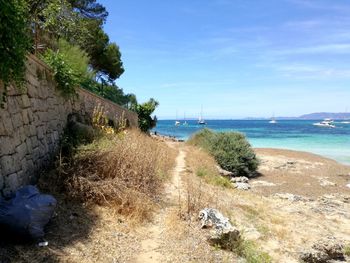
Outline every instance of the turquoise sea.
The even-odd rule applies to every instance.
[[[335,122],[336,128],[317,127],[311,124],[320,121],[312,120],[280,120],[275,124],[271,124],[266,120],[207,120],[207,125],[198,125],[196,120],[187,120],[188,125],[174,126],[175,120],[158,120],[157,127],[152,130],[163,135],[173,136],[177,138],[186,140],[194,133],[205,127],[217,131],[238,131],[244,133],[253,147],[261,147],[276,148],[296,150],[311,152],[334,159],[341,163],[350,164],[350,124],[344,124],[340,122]]]

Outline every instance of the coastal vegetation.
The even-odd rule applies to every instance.
[[[106,206],[127,217],[141,222],[149,220],[156,205],[158,196],[162,191],[164,183],[169,179],[169,173],[174,164],[176,151],[144,134],[138,130],[126,130],[126,126],[122,119],[114,120],[116,126],[110,127],[102,107],[98,106],[94,111],[92,127],[73,119],[68,125],[61,146],[61,153],[59,157],[57,169],[49,178],[41,178],[47,182],[53,182],[54,188],[59,187],[59,191],[68,197],[85,204]],[[51,192],[58,189],[50,189]]]
[[[0,3],[0,46],[0,78],[6,85],[11,81],[13,81],[20,85],[24,79],[25,65],[25,57],[30,47],[30,39],[28,35],[29,31],[28,24],[28,12],[26,3],[22,0],[1,0]],[[4,100],[6,94],[2,94],[1,99]]]
[[[11,0],[9,1],[0,1],[1,16],[0,71],[0,79],[6,84],[14,80],[18,84],[24,80],[26,55],[30,52],[40,57],[51,67],[55,79],[63,95],[68,97],[74,95],[76,86],[80,86],[129,109],[140,113],[140,127],[141,131],[147,131],[155,125],[156,118],[150,118],[158,104],[152,99],[145,103],[139,104],[135,94],[125,94],[122,88],[118,87],[115,82],[125,71],[121,57],[121,52],[117,44],[110,41],[109,36],[103,31],[103,25],[109,15],[104,6],[93,0],[82,1],[72,0],[28,0]],[[0,99],[4,102],[6,98],[6,88]]]
[[[188,142],[189,144],[201,147],[210,153],[222,168],[233,173],[235,176],[246,176],[251,177],[255,175],[259,163],[253,150],[243,134],[235,132],[220,132],[216,133],[208,129],[203,129],[192,136]]]

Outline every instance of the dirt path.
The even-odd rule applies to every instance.
[[[178,155],[176,159],[176,163],[175,167],[173,171],[172,178],[171,182],[167,185],[165,190],[166,196],[166,201],[164,205],[159,211],[154,220],[151,224],[147,225],[143,231],[148,238],[141,241],[141,250],[140,254],[136,256],[136,262],[142,263],[155,262],[165,262],[164,257],[160,252],[159,254],[159,249],[162,243],[162,234],[165,230],[164,220],[169,212],[169,209],[175,205],[178,201],[182,191],[181,174],[185,167],[185,161],[186,153],[180,149]]]

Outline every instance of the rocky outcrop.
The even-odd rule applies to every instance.
[[[303,262],[310,263],[326,263],[331,261],[332,260],[344,260],[343,247],[344,249],[342,241],[340,241],[333,237],[327,237],[319,240],[312,245],[312,247],[301,253],[300,258]]]
[[[201,210],[199,214],[199,218],[201,221],[201,228],[212,228],[210,234],[207,239],[210,244],[214,246],[219,246],[224,249],[232,250],[240,239],[240,234],[239,230],[230,223],[228,218],[224,217],[218,210],[211,208],[206,208]]]

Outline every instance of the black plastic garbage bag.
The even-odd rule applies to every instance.
[[[51,218],[57,203],[56,199],[53,196],[49,195],[40,194],[39,190],[34,186],[29,185],[21,188],[11,196],[9,198],[0,200],[0,226],[8,232],[27,238],[39,239],[44,237],[44,228]]]

